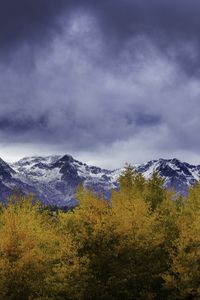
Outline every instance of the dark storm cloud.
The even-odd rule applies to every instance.
[[[186,0],[166,0],[162,1],[158,0],[150,0],[152,1],[144,0],[137,0],[129,1],[131,0],[119,1],[111,0],[109,1],[95,1],[96,12],[100,17],[105,31],[115,33],[116,36],[122,40],[129,38],[135,34],[144,34],[159,40],[163,37],[166,40],[172,40],[175,38],[193,38],[199,40],[198,33],[200,28],[199,19],[199,13],[200,5],[199,1],[192,0],[189,2]]]
[[[200,8],[200,2],[195,0],[190,1],[184,0],[166,0],[162,1],[158,0],[131,0],[119,1],[111,0],[109,1],[95,1],[95,11],[100,23],[106,43],[112,55],[121,52],[124,47],[133,55],[137,52],[141,45],[134,44],[128,48],[128,43],[138,37],[149,40],[172,60],[180,64],[184,71],[190,74],[194,73],[198,76],[200,64],[200,34],[199,36],[200,28],[199,16]]]
[[[4,117],[3,116],[0,120],[0,129],[7,135],[14,132],[16,133],[16,136],[20,134],[26,132],[24,131],[32,132],[45,129],[45,128],[47,125],[47,118],[46,116],[42,116],[35,120],[30,118],[30,117],[26,119],[26,118],[21,119],[20,117],[18,120],[18,116],[11,116],[10,118]]]
[[[4,54],[11,51],[15,52],[15,47],[25,44],[31,45],[30,53],[36,45],[41,46],[50,41],[55,34],[62,31],[62,24],[61,19],[67,20],[69,16],[79,9],[86,11],[95,17],[104,40],[104,45],[107,50],[107,55],[111,55],[119,53],[127,46],[127,42],[142,36],[151,40],[158,47],[173,59],[179,62],[187,72],[198,72],[199,64],[199,54],[196,50],[200,48],[200,38],[199,34],[200,28],[199,16],[200,6],[200,2],[193,0],[189,2],[185,0],[166,0],[162,1],[158,0],[126,0],[122,1],[110,0],[103,0],[99,1],[89,0],[20,0],[16,1],[10,0],[0,0],[0,51]],[[135,45],[128,49],[132,55],[136,52],[141,45]]]
[[[181,149],[194,152],[199,149],[200,143],[197,138],[200,124],[199,117],[200,111],[199,107],[200,91],[199,85],[200,49],[200,24],[199,20],[200,2],[193,0],[118,0],[0,0],[0,142],[10,145],[20,143],[24,149],[30,144],[39,149],[46,144],[49,152],[57,144],[57,152],[62,151],[97,153],[102,149],[102,160],[109,157],[112,161],[114,154],[120,162],[127,160],[133,156],[138,160],[177,152]]]
[[[34,42],[45,40],[48,38],[51,31],[57,28],[57,17],[62,11],[66,4],[64,0],[55,1],[53,0],[35,0],[37,1],[29,0],[19,0],[15,1],[11,0],[0,0],[0,40],[1,50],[7,48],[13,48],[18,45],[25,42],[30,42],[34,44]]]
[[[199,17],[200,1],[192,0],[189,2],[185,0],[166,0],[162,1],[158,0],[126,0],[122,1],[110,0],[103,0],[99,1],[89,0],[29,0],[20,0],[16,1],[8,0],[0,0],[0,39],[1,45],[11,46],[13,42],[19,43],[30,40],[34,41],[49,38],[48,33],[55,29],[59,29],[58,17],[68,18],[66,13],[72,12],[80,8],[84,11],[88,11],[96,17],[105,36],[111,43],[115,39],[120,42],[131,38],[136,35],[146,35],[156,40],[165,47],[167,41],[186,40],[195,40],[199,42],[200,38],[198,33],[200,29]]]

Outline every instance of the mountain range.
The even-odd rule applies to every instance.
[[[109,199],[111,190],[118,188],[118,179],[123,169],[110,170],[88,165],[79,161],[68,155],[61,156],[60,155],[43,157],[39,156],[30,157],[26,157],[14,163],[10,164],[0,159],[0,197],[2,202],[6,201],[7,197],[15,191],[19,191],[24,194],[33,193],[42,201],[48,205],[58,207],[72,207],[78,203],[74,197],[78,185],[82,182],[84,186],[91,189],[96,193],[103,193],[105,197]],[[200,179],[200,165],[192,165],[174,158],[175,159],[162,159],[154,160],[138,165],[133,165],[134,169],[143,174],[146,179],[150,179],[154,171],[158,171],[164,180],[164,184],[166,188],[173,188],[178,194],[187,195],[188,188],[193,185]]]

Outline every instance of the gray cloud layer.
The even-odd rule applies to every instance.
[[[28,152],[37,152],[42,151],[46,153],[57,152],[67,152],[75,153],[81,158],[109,166],[117,166],[127,161],[139,161],[160,156],[176,156],[191,161],[198,160],[200,142],[198,136],[200,106],[199,65],[200,26],[198,13],[200,8],[199,1],[173,1],[143,0],[108,1],[22,0],[14,1],[8,0],[0,0],[0,136],[3,155],[10,146],[21,154],[26,147]]]

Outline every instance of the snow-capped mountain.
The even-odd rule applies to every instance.
[[[188,188],[196,183],[200,178],[200,165],[195,166],[185,162],[182,162],[175,158],[173,159],[165,159],[153,160],[141,165],[136,166],[136,170],[141,173],[142,173],[145,178],[149,179],[152,175],[154,171],[160,172],[159,173],[164,180],[165,188],[172,188],[179,194],[183,195],[187,194]]]
[[[32,157],[26,157],[10,165],[0,159],[0,192],[1,200],[4,201],[13,191],[18,190],[25,194],[32,192],[45,203],[53,206],[64,207],[70,207],[76,204],[74,197],[77,186],[82,182],[85,187],[92,189],[95,193],[99,194],[103,193],[105,197],[109,198],[111,189],[119,187],[117,181],[123,169],[111,170],[104,169],[94,166],[90,166],[75,159],[69,155],[64,156]],[[143,164],[133,166],[137,171],[142,173],[146,179],[150,178],[154,171],[158,171],[163,178],[167,189],[172,187],[180,194],[186,194],[189,186],[193,185],[196,181],[200,179],[200,165],[196,166],[174,159],[161,159],[157,160],[153,160]]]
[[[12,178],[18,180],[29,187],[30,191],[34,193],[47,204],[54,206],[74,206],[76,203],[74,196],[77,186],[83,181],[84,186],[91,189],[97,193],[103,193],[105,197],[109,198],[109,194],[112,188],[116,188],[117,184],[116,179],[113,175],[114,172],[109,170],[99,168],[94,166],[90,166],[74,159],[72,156],[66,155],[62,156],[34,157],[26,157],[11,165],[13,171]]]

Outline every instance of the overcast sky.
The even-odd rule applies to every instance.
[[[0,0],[0,155],[4,160],[13,161],[24,156],[33,155],[63,154],[68,153],[76,158],[89,163],[111,168],[123,166],[127,162],[136,163],[158,158],[177,158],[194,163],[200,163],[200,21],[200,1],[190,0],[75,0]]]

